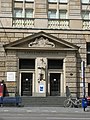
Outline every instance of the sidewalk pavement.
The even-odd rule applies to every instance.
[[[83,108],[71,108],[57,107],[0,107],[0,113],[5,112],[9,112],[14,113],[12,112],[17,113],[68,113],[66,114],[71,113],[84,113]],[[85,109],[85,113],[88,112],[86,113],[90,112],[90,107],[88,107]]]

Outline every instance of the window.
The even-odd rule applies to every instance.
[[[87,65],[90,65],[90,42],[88,42],[87,45]]]
[[[33,0],[14,0],[13,11],[13,16],[17,18],[32,18],[33,16],[33,7],[31,6],[33,6],[31,2],[28,1],[35,1]],[[17,1],[18,1],[18,2],[17,3]],[[26,1],[26,2],[25,3],[25,1]]]
[[[82,19],[87,19],[87,21],[90,17],[90,15],[89,11],[82,11],[81,15],[82,17]]]
[[[59,18],[62,19],[66,19],[67,17],[67,11],[65,10],[60,10],[59,13]]]
[[[22,0],[13,0],[16,1],[24,1]]]
[[[58,15],[57,13],[59,12],[55,10],[49,10],[48,14],[48,18],[53,19],[57,19],[55,18],[60,19],[67,19],[67,11],[65,10],[60,10]]]
[[[26,9],[25,12],[25,17],[28,18],[32,18],[33,16],[33,10],[31,9]]]
[[[19,9],[15,9],[14,12],[14,17],[21,18],[23,17],[28,18],[32,18],[33,16],[33,10],[31,9],[27,9],[24,11],[25,10]],[[24,13],[25,12],[25,15]]]
[[[19,69],[35,69],[35,59],[19,59]]]
[[[15,9],[14,12],[14,17],[23,17],[23,13],[22,15],[23,10],[21,9]]]
[[[48,18],[50,18],[55,19],[56,17],[56,10],[51,10],[49,11],[48,12]]]
[[[13,0],[16,1],[24,1],[33,2],[35,0]]]
[[[27,0],[25,1],[31,2],[35,1],[33,0]]]
[[[61,59],[48,59],[48,69],[63,69],[63,60]]]
[[[82,3],[89,3],[89,0],[82,0]]]
[[[63,3],[67,3],[67,0],[48,0],[48,2],[58,2]]]
[[[57,0],[48,0],[48,2],[57,2]]]
[[[67,0],[59,0],[60,3],[67,3]]]

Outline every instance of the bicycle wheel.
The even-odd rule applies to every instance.
[[[71,101],[67,99],[67,100],[64,101],[64,107],[72,107],[72,102]]]
[[[78,99],[76,102],[77,103],[77,107],[82,107],[82,101]]]

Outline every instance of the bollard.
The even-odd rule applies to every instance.
[[[86,109],[88,104],[87,98],[82,98],[82,106],[84,111],[85,111],[85,107]]]

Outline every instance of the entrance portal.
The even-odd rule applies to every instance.
[[[33,73],[21,73],[21,96],[32,96],[32,83]]]
[[[88,96],[90,96],[90,83],[88,83]]]
[[[59,73],[50,73],[50,96],[60,96],[60,78],[61,74]]]

